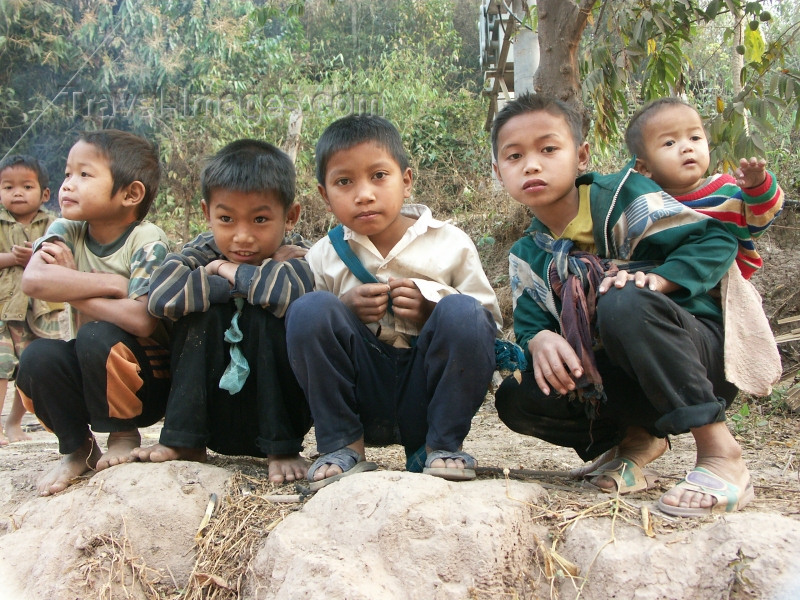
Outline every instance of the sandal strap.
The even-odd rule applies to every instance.
[[[324,465],[335,465],[340,467],[344,473],[352,468],[363,459],[357,452],[348,447],[344,447],[332,452],[322,455],[315,460],[310,467],[307,473],[307,480],[314,481],[313,477],[317,470]]]
[[[439,459],[445,460],[450,459],[456,460],[457,459],[463,460],[465,464],[465,469],[474,469],[476,464],[475,459],[468,453],[461,451],[434,450],[426,456],[425,468],[430,468],[433,461]]]

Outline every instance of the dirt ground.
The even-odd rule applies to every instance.
[[[741,444],[756,487],[756,498],[744,511],[774,513],[800,520],[800,413],[788,410],[784,402],[787,390],[799,387],[800,342],[788,342],[780,345],[784,366],[783,384],[771,398],[739,398],[729,412],[728,424]],[[490,394],[475,418],[464,448],[478,459],[481,478],[499,478],[504,468],[511,468],[511,477],[535,481],[554,491],[554,496],[580,502],[583,497],[588,507],[594,500],[597,490],[565,476],[563,472],[579,465],[580,461],[572,451],[510,432],[499,420]],[[767,266],[753,279],[764,298],[765,309],[777,334],[799,327],[797,323],[778,324],[779,319],[800,315],[800,253],[797,249],[800,238],[800,214],[796,208],[787,211],[759,244]],[[33,415],[27,414],[23,422],[32,440],[0,447],[0,520],[0,537],[16,529],[12,516],[20,505],[36,497],[35,482],[58,458],[56,438],[42,429]],[[694,451],[691,435],[672,437],[672,449],[651,465],[662,475],[656,488],[636,495],[641,500],[655,500],[693,467]],[[266,462],[211,455],[210,464],[243,471],[252,477],[266,476]],[[402,448],[368,448],[368,457],[385,469],[401,470],[405,467]],[[700,527],[702,520],[657,520],[657,528],[668,529]],[[144,444],[157,442],[160,424],[142,431]],[[316,452],[313,435],[308,435],[305,453],[310,459]],[[9,394],[3,412],[4,422],[12,402]],[[105,440],[98,436],[102,446]]]

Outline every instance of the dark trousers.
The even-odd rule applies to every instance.
[[[149,338],[138,338],[107,322],[95,321],[82,325],[75,339],[69,341],[37,339],[25,350],[20,358],[17,386],[22,396],[30,403],[38,419],[58,437],[60,453],[70,454],[78,450],[87,438],[90,429],[99,432],[127,431],[154,424],[163,416],[169,390],[169,351]]]
[[[369,445],[402,444],[409,455],[425,444],[434,449],[457,451],[468,433],[472,418],[484,400],[494,367],[495,325],[489,312],[469,295],[451,295],[440,300],[420,333],[413,348],[396,348],[382,342],[332,293],[319,291],[304,295],[292,304],[287,315],[287,338],[292,366],[309,401],[314,421],[318,450],[323,453],[334,451],[363,437]]]
[[[580,401],[555,393],[545,396],[538,387],[532,371],[523,372],[521,384],[512,377],[507,378],[496,392],[496,405],[500,419],[514,431],[539,438],[554,444],[574,448],[583,460],[590,460],[620,442],[629,426],[640,426],[659,437],[686,432],[693,428],[724,420],[726,408],[736,396],[737,388],[725,381],[723,354],[724,331],[720,323],[696,318],[663,294],[639,288],[630,283],[621,289],[613,288],[599,298],[597,309],[597,324],[603,349],[595,355],[608,401],[600,406],[594,419],[589,418],[585,407]]]
[[[242,389],[233,395],[219,387],[219,381],[230,360],[230,345],[223,341],[224,332],[230,326],[235,307],[233,302],[212,305],[209,311],[187,315],[174,324],[172,342],[172,384],[160,443],[174,447],[209,448],[222,454],[264,457],[273,454],[294,454],[302,450],[302,442],[311,425],[309,408],[293,374],[288,359],[284,321],[260,307],[245,304],[239,322],[243,337],[240,347],[250,367],[250,372]]]

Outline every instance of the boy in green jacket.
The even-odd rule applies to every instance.
[[[616,457],[593,474],[593,482],[603,489],[625,493],[647,488],[643,467],[665,452],[667,435],[691,432],[697,445],[696,467],[680,483],[661,497],[658,507],[672,515],[691,516],[741,509],[754,495],[740,447],[725,425],[725,410],[738,392],[725,378],[723,359],[724,331],[720,303],[709,293],[721,280],[735,259],[738,244],[719,221],[708,219],[683,206],[649,180],[629,168],[608,176],[585,172],[589,161],[589,146],[582,138],[580,114],[561,101],[541,95],[524,95],[506,105],[496,118],[491,132],[495,171],[512,198],[529,207],[534,217],[525,237],[514,244],[509,256],[516,340],[527,352],[531,370],[505,380],[495,395],[499,417],[513,430],[573,449],[586,461],[617,447]]]

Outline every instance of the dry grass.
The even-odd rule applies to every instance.
[[[272,501],[271,496],[275,490],[275,485],[266,480],[248,476],[235,470],[228,485],[228,492],[207,525],[198,532],[197,547],[197,558],[187,586],[181,598],[188,600],[232,600],[240,598],[250,562],[270,532],[290,513],[301,505]]]
[[[171,591],[177,587],[174,583],[170,586],[162,573],[148,566],[142,558],[134,553],[127,535],[127,527],[123,519],[122,529],[118,534],[108,533],[96,535],[84,545],[86,559],[79,568],[81,592],[78,597],[93,598],[100,600],[109,600],[139,598],[149,600],[162,600],[178,597]]]

